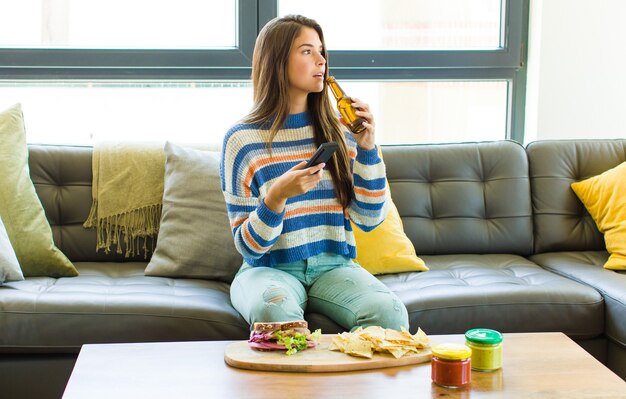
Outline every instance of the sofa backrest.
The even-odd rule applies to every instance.
[[[601,250],[605,248],[603,239],[595,224],[571,189],[569,184],[601,173],[626,161],[626,139],[611,140],[565,140],[532,142],[525,150],[518,144],[507,141],[437,145],[382,146],[392,196],[402,218],[405,231],[419,254],[490,253],[514,253],[522,255],[560,250]],[[82,228],[91,208],[92,162],[92,148],[79,146],[29,145],[30,174],[51,226],[56,244],[73,261],[146,261],[141,253],[131,259],[112,251],[108,254],[96,250],[96,230]]]
[[[405,232],[414,245],[418,254],[497,253],[530,254],[533,248],[532,219],[527,157],[523,146],[511,141],[468,143],[439,145],[383,146],[382,150],[392,197],[402,219]]]
[[[626,161],[626,139],[610,140],[595,140],[566,140],[540,141],[531,143],[526,147],[529,161],[534,219],[534,249],[536,253],[575,250],[605,250],[604,240],[593,220],[571,188],[571,183],[597,175]]]
[[[103,251],[96,252],[96,234],[95,229],[86,229],[81,226],[89,215],[92,201],[92,147],[45,145],[29,145],[29,160],[30,174],[51,226],[55,243],[64,254],[72,261],[114,261],[121,262],[135,260],[144,261],[143,255],[139,255],[133,258],[124,258],[124,254],[117,254],[114,249],[108,255]]]

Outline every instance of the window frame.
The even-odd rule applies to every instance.
[[[261,28],[278,13],[278,0],[237,0],[238,32],[237,47],[230,49],[166,49],[160,50],[122,49],[64,49],[0,48],[0,80],[163,80],[238,81],[250,79],[252,55],[256,37]],[[502,0],[503,10],[500,48],[480,50],[415,50],[329,51],[329,63],[336,77],[348,80],[403,81],[455,80],[504,80],[508,82],[506,138],[524,142],[524,110],[526,86],[526,52],[528,37],[529,0]]]

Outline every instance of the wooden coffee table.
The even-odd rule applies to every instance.
[[[505,334],[503,364],[502,370],[489,373],[473,372],[471,386],[463,389],[448,389],[432,384],[430,377],[430,363],[373,370],[333,373],[285,373],[241,370],[228,366],[224,361],[224,349],[229,341],[83,345],[64,394],[64,399],[85,398],[230,398],[360,398],[393,399],[426,398],[626,398],[626,383],[562,333],[525,333],[520,334]],[[464,342],[463,335],[431,336],[432,343],[449,342]]]

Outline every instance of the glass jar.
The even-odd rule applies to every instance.
[[[472,369],[478,371],[494,371],[502,368],[502,346],[503,336],[500,332],[490,329],[482,328],[470,329],[465,333],[466,345],[471,349]]]
[[[431,376],[432,380],[435,384],[450,388],[462,387],[468,385],[471,379],[471,349],[465,345],[447,343],[437,345],[432,348],[432,365]]]

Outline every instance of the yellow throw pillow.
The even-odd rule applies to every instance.
[[[422,259],[416,256],[415,248],[404,232],[402,221],[397,209],[391,198],[388,181],[386,182],[388,207],[388,213],[384,221],[372,231],[364,232],[352,223],[352,228],[356,239],[357,263],[373,274],[382,274],[418,271],[429,271]],[[379,146],[378,155],[382,156]]]
[[[369,232],[364,232],[352,224],[356,242],[357,252],[357,263],[373,274],[382,274],[415,271],[429,271],[422,259],[417,256],[413,245],[404,232],[402,222],[395,205],[389,196],[389,211],[386,218],[381,225]]]
[[[594,177],[571,184],[572,188],[594,220],[600,232],[604,234],[605,244],[610,256],[604,267],[608,269],[619,270],[626,270],[626,161],[616,167]]]

